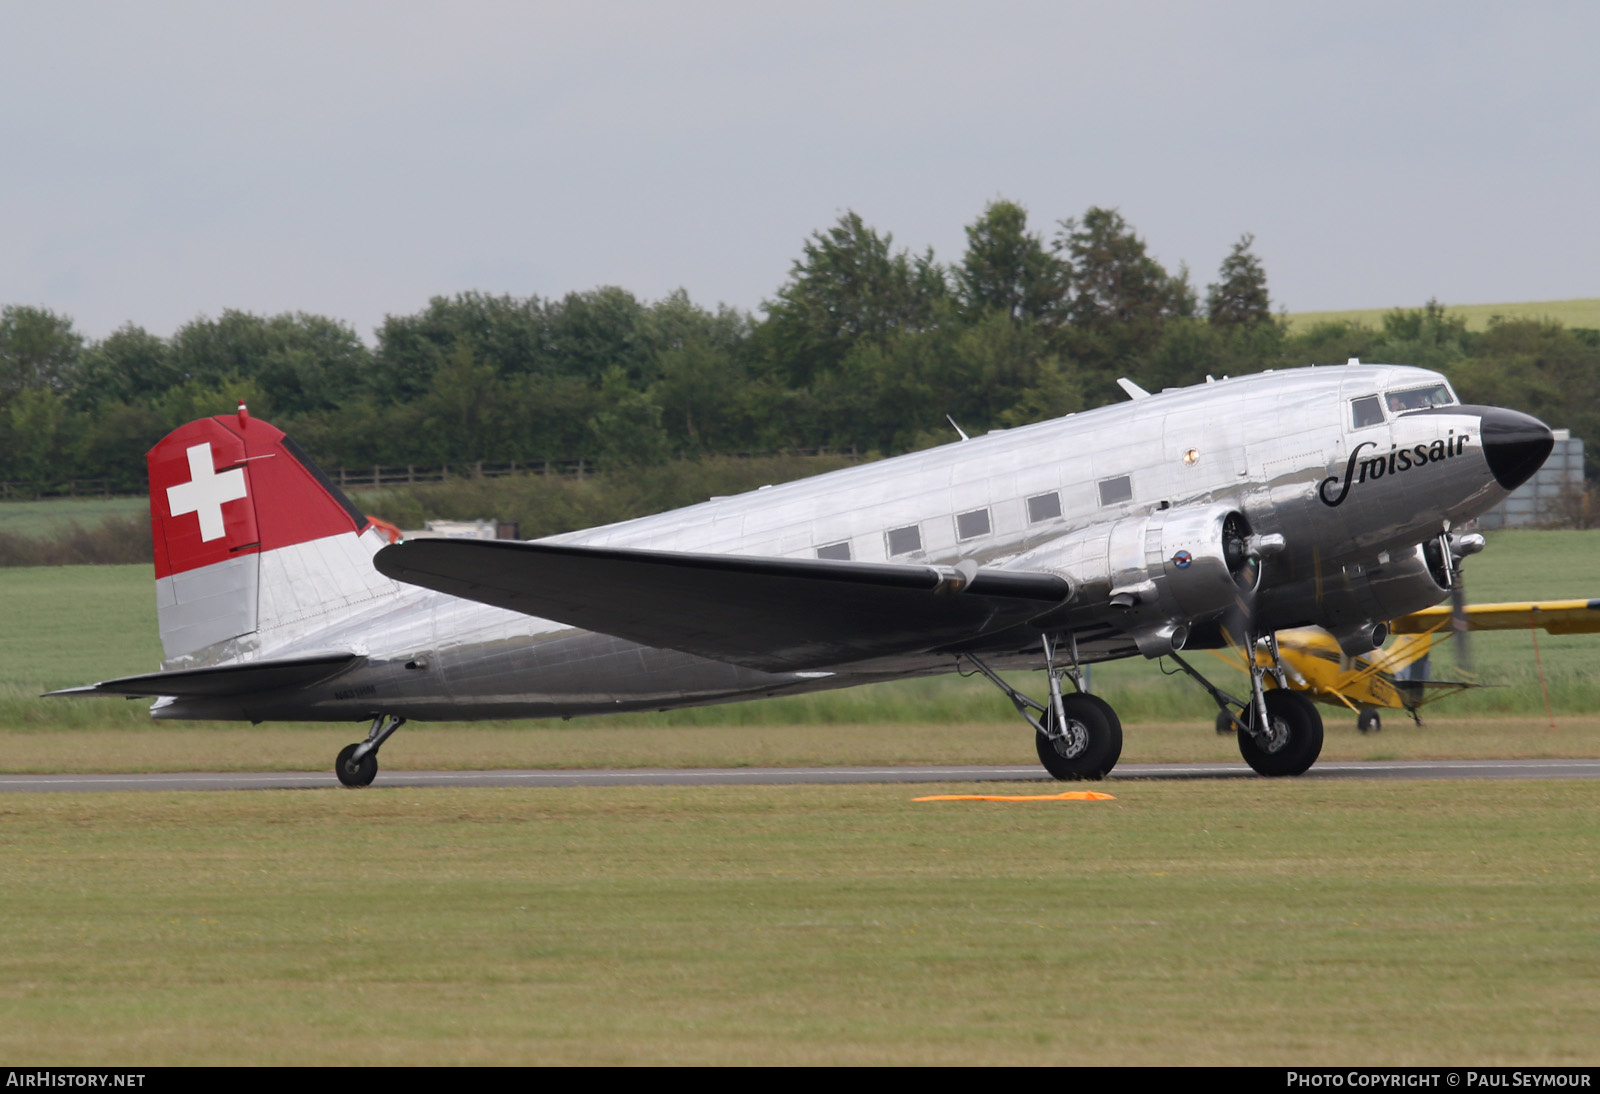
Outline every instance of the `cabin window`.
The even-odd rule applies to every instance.
[[[1098,484],[1100,503],[1103,507],[1130,501],[1132,496],[1130,476],[1119,476],[1119,477],[1103,480]]]
[[[920,550],[922,545],[919,525],[912,525],[887,531],[887,541],[888,553],[891,557],[915,552]]]
[[[1368,396],[1352,400],[1352,427],[1358,429],[1384,424],[1384,416],[1377,396]]]
[[[852,556],[849,542],[845,541],[816,548],[816,555],[818,559],[841,560],[846,561],[851,560]]]
[[[1037,523],[1048,520],[1060,518],[1062,514],[1061,502],[1059,493],[1055,491],[1027,498],[1028,519],[1030,523]]]
[[[958,540],[965,540],[989,534],[991,528],[989,510],[985,508],[960,514],[956,516],[957,536]]]

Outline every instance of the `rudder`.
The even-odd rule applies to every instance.
[[[371,557],[386,541],[350,501],[281,430],[249,416],[242,404],[237,414],[195,420],[169,434],[147,454],[160,633],[168,668],[244,658],[398,592],[396,585],[372,569]]]

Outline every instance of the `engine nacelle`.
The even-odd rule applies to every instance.
[[[1157,657],[1184,648],[1192,624],[1217,617],[1240,604],[1259,585],[1261,541],[1252,537],[1249,524],[1241,513],[1225,504],[1171,509],[1092,526],[1070,534],[1011,562],[1011,568],[1056,572],[1071,581],[1079,603],[1109,603],[1126,614],[1125,627],[1146,657]]]
[[[1355,656],[1372,651],[1387,638],[1386,621],[1436,604],[1448,593],[1450,574],[1434,541],[1405,550],[1392,552],[1389,561],[1349,567],[1321,578],[1320,582],[1306,578],[1263,595],[1263,607],[1273,626],[1315,624],[1334,634],[1346,656]]]

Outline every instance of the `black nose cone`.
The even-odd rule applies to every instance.
[[[1506,490],[1513,490],[1531,478],[1543,464],[1553,448],[1554,437],[1549,427],[1537,419],[1522,413],[1501,408],[1485,408],[1481,418],[1480,431],[1485,458],[1497,482]]]

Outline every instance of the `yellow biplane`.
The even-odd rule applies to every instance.
[[[1396,618],[1389,623],[1393,638],[1387,646],[1364,656],[1344,657],[1333,635],[1317,627],[1278,631],[1276,641],[1284,671],[1282,683],[1318,702],[1347,708],[1357,715],[1357,726],[1363,733],[1381,730],[1381,710],[1403,710],[1421,725],[1420,707],[1444,696],[1480,685],[1471,681],[1428,680],[1426,659],[1434,648],[1464,630],[1519,630],[1535,628],[1557,635],[1600,632],[1600,599],[1480,604],[1463,606],[1459,616],[1446,604]],[[1264,642],[1255,649],[1256,664],[1273,669],[1273,654]],[[1227,712],[1218,715],[1217,732],[1230,734],[1236,729]],[[1244,663],[1237,652],[1215,651],[1243,671]],[[1268,682],[1276,683],[1273,672],[1268,672]]]

